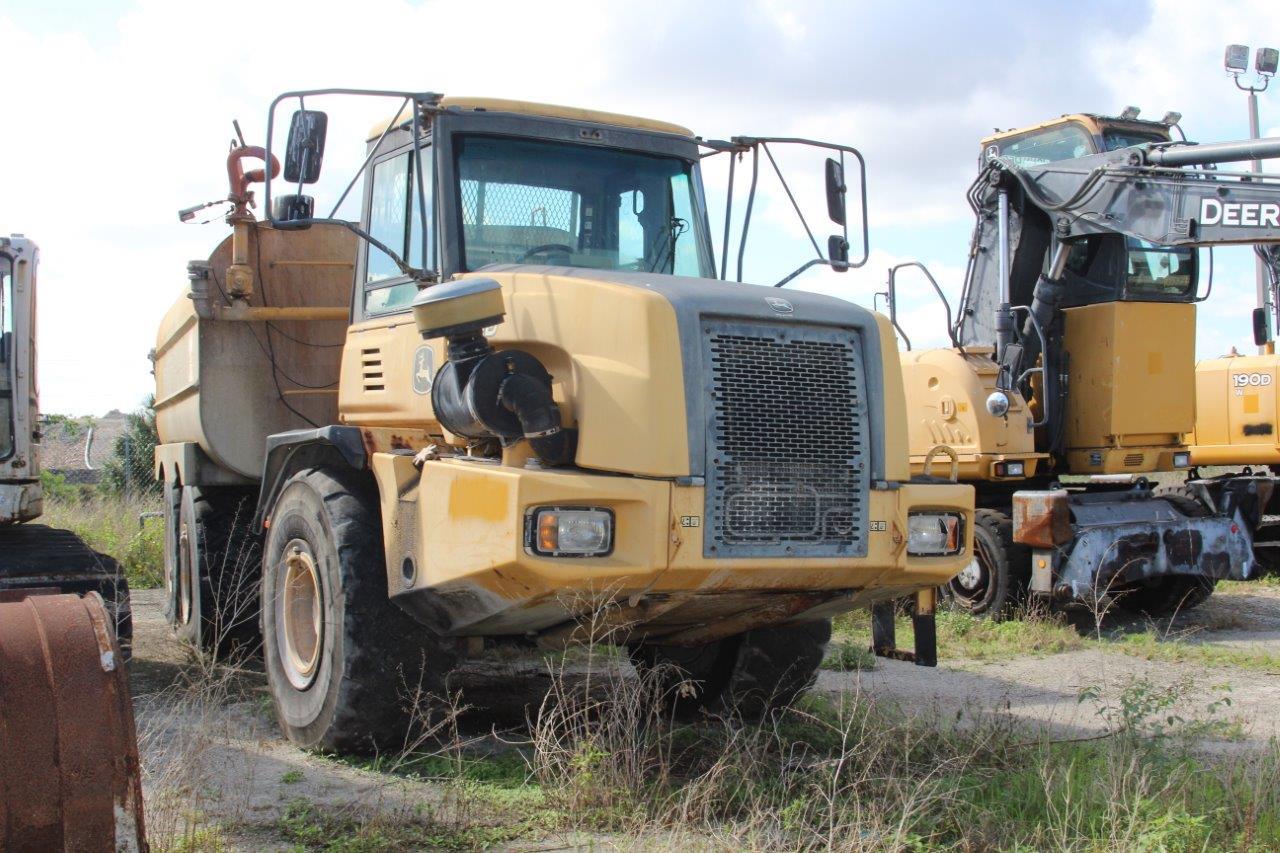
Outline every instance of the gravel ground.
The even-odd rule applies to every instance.
[[[195,826],[219,824],[226,842],[236,849],[272,849],[288,846],[273,828],[291,801],[306,800],[322,808],[371,810],[392,815],[419,815],[441,803],[440,787],[365,770],[294,749],[279,736],[261,673],[251,669],[230,683],[196,689],[188,686],[185,650],[171,638],[161,615],[159,591],[135,592],[135,655],[131,674],[148,797],[148,824],[153,836],[190,834]],[[1092,648],[1047,656],[1030,656],[995,662],[945,659],[937,670],[882,660],[872,672],[821,672],[815,689],[836,699],[855,693],[900,704],[907,713],[957,716],[1005,712],[1061,736],[1090,736],[1105,730],[1105,709],[1115,706],[1122,691],[1136,680],[1147,679],[1154,689],[1179,688],[1178,712],[1187,718],[1205,717],[1207,704],[1226,694],[1232,703],[1214,719],[1232,724],[1227,734],[1206,744],[1209,749],[1246,750],[1280,735],[1280,678],[1259,671],[1191,662],[1150,661],[1117,651]],[[1280,589],[1260,587],[1235,587],[1166,629],[1177,641],[1280,654]],[[548,685],[544,664],[539,660],[490,659],[469,663],[463,689],[466,702],[482,709],[468,718],[477,737],[494,725],[517,727]],[[1084,689],[1098,690],[1097,698],[1080,700]],[[159,795],[164,790],[181,792],[171,801]],[[607,838],[588,841],[609,846]]]

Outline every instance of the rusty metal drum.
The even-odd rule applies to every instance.
[[[13,851],[40,850],[97,851],[146,850],[139,761],[134,722],[124,665],[102,600],[98,595],[30,594],[17,590],[0,593],[0,769],[0,849]]]

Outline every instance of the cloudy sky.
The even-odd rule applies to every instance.
[[[865,269],[842,276],[816,272],[795,283],[870,305],[889,265],[908,258],[925,261],[951,295],[957,293],[972,222],[963,194],[974,174],[979,138],[993,129],[1032,123],[1067,112],[1112,112],[1136,103],[1148,118],[1178,109],[1189,137],[1210,142],[1247,135],[1245,100],[1221,69],[1222,48],[1229,42],[1280,46],[1280,5],[1271,0],[1214,4],[1169,2],[773,2],[769,0],[608,2],[311,2],[137,0],[0,0],[0,74],[8,93],[1,147],[0,231],[25,233],[41,245],[40,384],[44,411],[80,414],[136,407],[152,384],[147,359],[161,314],[183,291],[186,260],[205,257],[227,230],[223,224],[180,225],[176,210],[226,194],[224,158],[235,117],[252,143],[263,141],[267,103],[281,90],[335,86],[413,89],[536,100],[652,116],[684,124],[707,138],[738,134],[810,136],[856,145],[867,159],[872,255]],[[1239,249],[1216,252],[1215,294],[1200,310],[1199,354],[1206,357],[1247,345],[1254,290],[1251,256]],[[806,242],[780,194],[769,188],[747,259],[747,279],[769,284],[804,257]],[[369,108],[334,106],[325,169],[331,174],[360,161]],[[908,330],[917,346],[945,339],[940,315],[922,294],[902,297]],[[820,162],[790,161],[802,199],[816,201]],[[1280,91],[1261,98],[1263,133],[1280,136]],[[724,163],[710,162],[706,179],[715,198]]]

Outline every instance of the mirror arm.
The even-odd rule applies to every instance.
[[[761,147],[769,159],[770,163],[807,234],[818,258],[823,257],[822,252],[809,226],[805,217],[792,192],[786,180],[782,174],[766,143],[761,143]]]
[[[821,265],[834,266],[830,259],[820,257],[808,261],[789,274],[777,283],[773,285],[776,289],[782,287],[810,268]]]
[[[291,220],[281,223],[284,229],[306,227],[317,224],[327,224],[340,226],[350,231],[387,255],[396,265],[402,274],[416,281],[433,283],[438,281],[438,274],[432,269],[412,267],[394,251],[353,222],[335,218],[310,218],[306,219]]]
[[[348,88],[340,87],[324,89],[288,91],[280,94],[273,99],[268,109],[268,117],[265,150],[270,153],[273,149],[274,125],[275,112],[280,103],[293,98],[301,98],[309,96],[345,95],[379,97],[396,97],[431,107],[438,103],[441,96],[437,93],[399,90],[381,90]],[[265,184],[264,193],[265,201],[264,205],[267,219],[274,226],[277,222],[271,214],[272,183],[269,179]],[[342,220],[317,220],[309,220],[309,222],[345,222]]]
[[[752,176],[747,204],[741,229],[740,241],[737,260],[737,273],[736,280],[740,283],[743,279],[743,271],[745,247],[758,183],[759,152],[757,146],[752,143],[751,148],[753,160],[752,165]]]
[[[725,210],[724,235],[722,245],[720,272],[721,280],[727,280],[727,256],[730,233],[734,183],[735,183],[735,167],[739,155],[730,153],[727,195]]]
[[[373,146],[357,172],[344,190],[329,214],[329,218],[335,218],[338,210],[365,171],[370,165],[377,154],[382,143],[393,127],[393,123],[389,122]],[[410,99],[406,98],[394,115],[400,115],[409,102]]]
[[[908,352],[912,350],[910,339],[897,319],[896,302],[896,276],[898,269],[906,264],[901,264],[890,268],[887,283],[887,300],[889,312],[889,317],[891,324],[902,338]]]
[[[305,185],[304,180],[308,173],[309,158],[311,153],[311,149],[309,145],[304,147],[302,160],[297,187],[296,194],[300,196],[304,195]],[[298,100],[299,110],[303,112],[304,117],[306,112],[304,96],[299,95]],[[286,161],[288,158],[288,154],[286,150]]]
[[[428,248],[429,237],[435,230],[428,226],[426,212],[424,185],[422,171],[420,132],[420,113],[415,103],[413,112],[412,133],[414,160],[410,165],[416,178],[417,197],[421,227],[421,260],[424,265],[428,263],[430,259]]]

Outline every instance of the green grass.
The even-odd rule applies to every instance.
[[[1227,666],[1265,673],[1280,675],[1280,655],[1261,650],[1248,650],[1179,638],[1161,637],[1151,630],[1092,641],[1103,649],[1118,651],[1148,660],[1170,662],[1189,662],[1211,667]]]
[[[1150,625],[1139,630],[1107,631],[1098,636],[1072,626],[1059,616],[1028,615],[1024,618],[997,622],[943,609],[937,617],[939,653],[943,661],[995,662],[1030,656],[1044,656],[1085,649],[1115,652],[1155,661],[1198,664],[1209,667],[1225,666],[1272,674],[1280,674],[1280,655],[1267,651],[1225,646],[1200,641],[1195,634],[1162,633],[1158,627]],[[832,648],[823,664],[824,668],[836,670],[873,668],[866,665],[841,666],[843,659],[852,650],[862,651],[870,646],[870,619],[865,610],[837,617],[834,624]],[[904,648],[911,648],[914,633],[909,618],[899,617],[896,621],[897,643]]]
[[[1219,581],[1215,594],[1250,594],[1260,587],[1270,590],[1280,589],[1280,574],[1268,574],[1254,580],[1246,581]]]
[[[1135,682],[1105,714],[1112,735],[1099,740],[1058,742],[997,717],[928,719],[862,700],[807,697],[798,708],[763,726],[717,721],[662,727],[641,734],[636,746],[657,745],[664,760],[648,765],[643,779],[631,779],[632,799],[569,804],[564,788],[573,782],[542,774],[534,744],[492,754],[427,756],[398,763],[395,773],[444,785],[442,803],[401,818],[361,817],[296,800],[275,827],[287,840],[308,850],[357,851],[396,848],[480,849],[585,831],[623,848],[654,846],[712,849],[1105,850],[1268,850],[1280,845],[1280,748],[1275,745],[1245,759],[1211,760],[1192,750],[1190,737],[1206,731],[1169,714],[1182,695]],[[602,741],[587,737],[571,746],[578,754],[591,755],[601,797],[613,782]],[[347,762],[371,771],[387,770],[385,761]]]
[[[130,499],[107,496],[90,492],[81,497],[46,497],[44,514],[39,521],[52,527],[69,529],[82,538],[89,547],[115,558],[122,567],[131,587],[137,589],[159,587],[163,582],[163,557],[164,535],[162,519],[150,518],[140,521],[141,514],[160,511],[160,501],[155,498]]]
[[[937,616],[939,655],[946,659],[963,659],[988,662],[1032,655],[1043,656],[1084,648],[1088,642],[1077,630],[1058,617],[1030,615],[1023,619],[997,622],[950,610],[940,610]],[[869,648],[871,634],[869,613],[862,609],[837,617],[833,626],[833,643],[862,648]],[[909,618],[900,616],[896,621],[897,643],[904,648],[910,648],[913,640],[913,629]],[[841,668],[831,665],[830,656],[824,666],[831,669]]]

